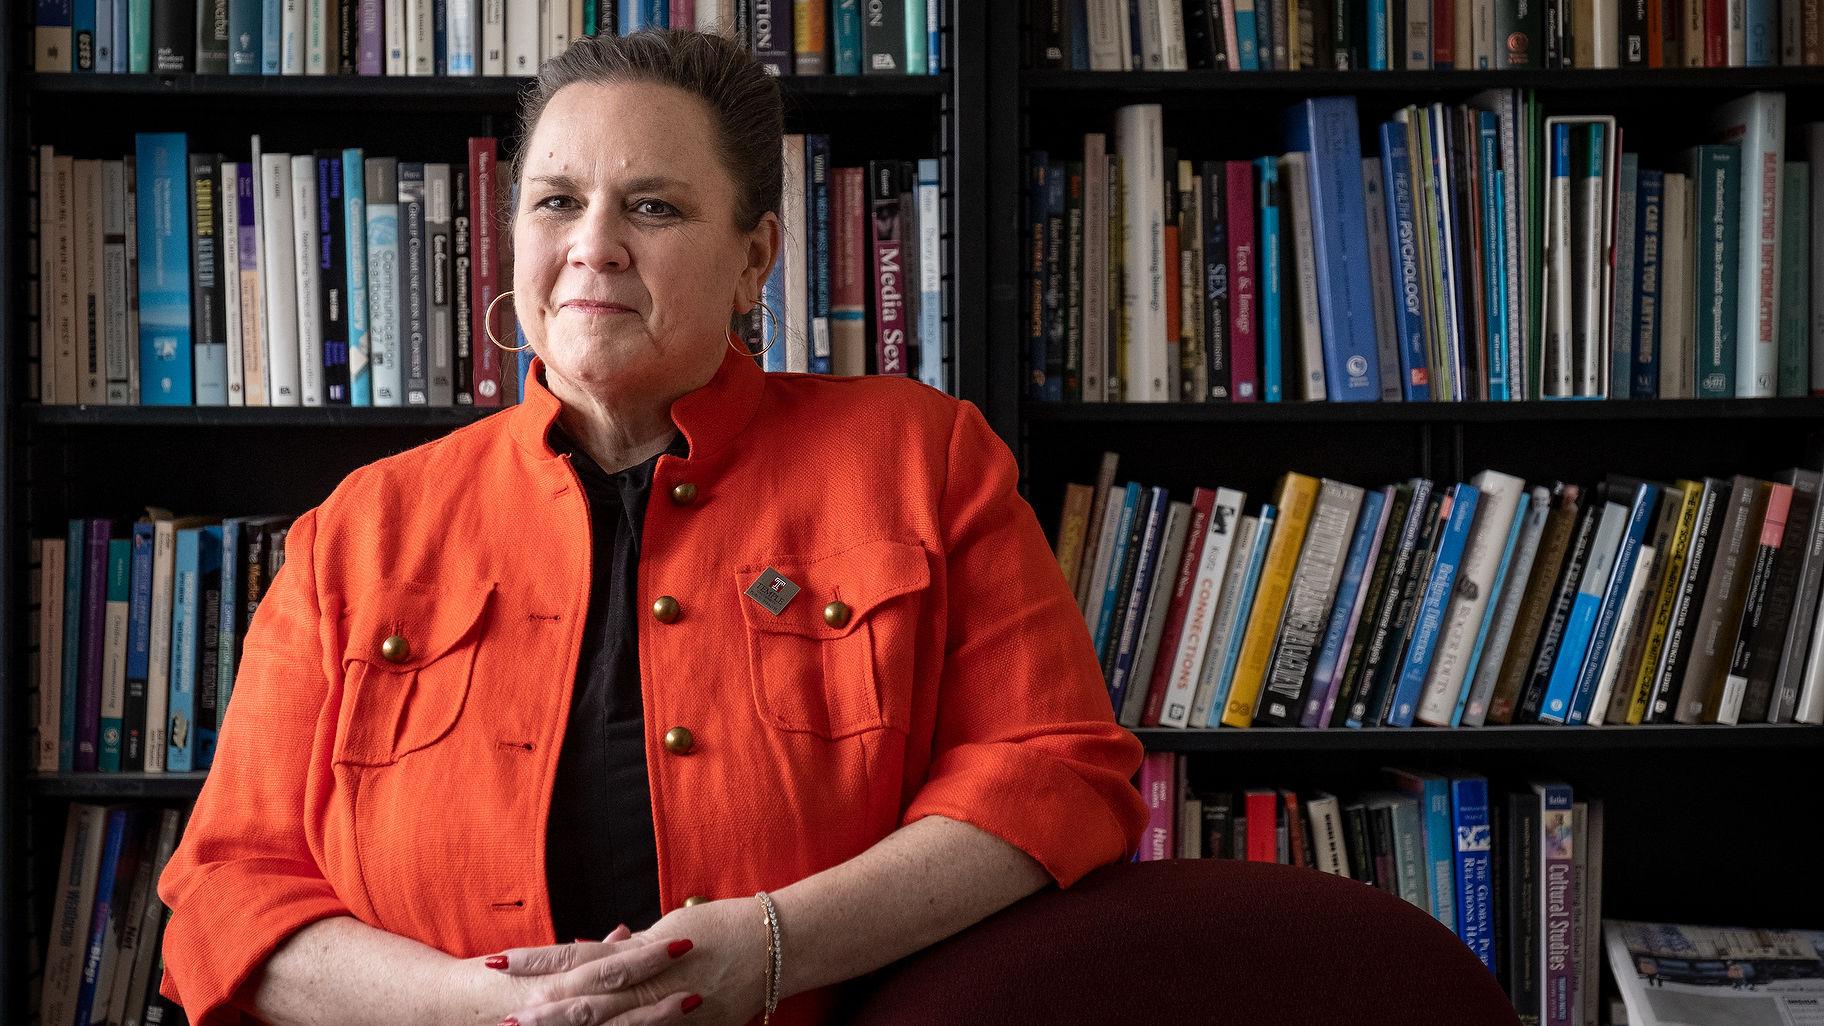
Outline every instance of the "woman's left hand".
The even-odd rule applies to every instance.
[[[653,995],[687,995],[682,1001],[667,1000],[617,1016],[594,1012],[605,995],[599,974],[592,972],[588,963],[612,953],[626,936],[620,929],[600,943],[582,942],[545,949],[523,949],[505,972],[515,976],[543,976],[539,990],[545,1002],[511,1014],[520,1026],[658,1026],[675,1022],[701,1026],[739,1026],[759,1014],[763,1008],[769,934],[760,904],[752,898],[715,901],[676,910],[632,939],[663,946],[690,944],[666,969],[639,984],[639,989]]]

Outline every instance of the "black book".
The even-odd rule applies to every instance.
[[[230,35],[229,30],[229,0],[198,0],[196,5],[198,17],[195,56],[195,72],[199,74],[227,74],[229,70]]]
[[[1128,601],[1138,569],[1145,530],[1151,511],[1152,491],[1143,487],[1136,502],[1115,592],[1115,601],[1106,633],[1106,642],[1101,661],[1105,684],[1112,682],[1122,631],[1125,623]]]
[[[1184,27],[1188,67],[1193,70],[1229,70],[1229,63],[1226,48],[1226,36],[1221,26],[1218,0],[1186,0],[1184,7]]]
[[[150,26],[151,72],[156,73],[187,73],[194,70],[196,41],[195,18],[197,7],[195,0],[152,0]]]
[[[1365,881],[1377,888],[1398,895],[1397,866],[1398,853],[1393,822],[1393,805],[1387,801],[1372,801],[1367,804],[1368,839],[1370,871]]]
[[[1757,589],[1752,582],[1732,663],[1732,672],[1739,671],[1745,682],[1741,706],[1736,717],[1737,723],[1769,723],[1774,685],[1796,596],[1799,570],[1805,544],[1809,544],[1812,518],[1817,502],[1818,472],[1792,468],[1776,476],[1774,480],[1792,489],[1778,548],[1767,567],[1756,566],[1755,575],[1763,582]]]
[[[1534,648],[1526,679],[1522,685],[1513,720],[1517,724],[1537,722],[1569,615],[1577,593],[1600,515],[1607,502],[1607,485],[1599,485],[1579,510],[1564,560],[1553,589],[1551,602]]]
[[[1381,708],[1392,692],[1391,684],[1403,653],[1403,638],[1422,565],[1428,557],[1442,498],[1427,479],[1413,479],[1414,491],[1386,588],[1364,658],[1356,700],[1351,706],[1350,719],[1365,727],[1381,725]]]
[[[1366,803],[1358,799],[1342,805],[1342,815],[1344,823],[1344,839],[1351,876],[1357,881],[1372,884],[1374,873],[1368,811]]]
[[[1488,820],[1489,834],[1489,867],[1491,938],[1495,976],[1503,991],[1509,993],[1509,961],[1504,957],[1508,935],[1507,881],[1507,816],[1508,803],[1503,795],[1491,791]]]
[[[1539,1026],[1541,1002],[1541,957],[1540,934],[1542,907],[1535,868],[1539,863],[1540,799],[1529,790],[1514,790],[1507,795],[1503,851],[1505,879],[1498,881],[1504,887],[1506,935],[1504,947],[1497,949],[1497,957],[1506,963],[1508,994],[1523,1026]]]
[[[191,268],[193,343],[200,358],[205,352],[222,356],[220,366],[225,387],[227,328],[225,281],[226,270],[223,266],[220,173],[222,155],[217,153],[190,153],[188,159],[191,189],[192,230]]]
[[[1029,154],[1030,164],[1027,227],[1027,316],[1026,333],[1028,376],[1026,391],[1029,398],[1043,400],[1046,381],[1046,268],[1048,213],[1048,179],[1052,171],[1046,150],[1034,149]]]
[[[861,35],[862,45],[862,69],[864,74],[902,74],[906,73],[905,5],[899,3],[862,3]]]
[[[1721,540],[1731,484],[1730,480],[1707,477],[1690,541],[1672,621],[1668,630],[1644,721],[1651,723],[1673,722],[1680,689],[1691,654],[1703,598],[1706,592],[1717,547]]]
[[[201,604],[201,622],[197,645],[197,679],[195,685],[195,705],[193,729],[198,740],[195,762],[197,769],[212,764],[219,723],[221,602],[223,579],[223,569],[218,562],[216,568],[199,574],[197,593]]]
[[[347,307],[348,301],[347,231],[342,158],[340,150],[315,151],[317,165],[319,320],[323,336],[325,396],[328,405],[349,405],[352,401],[349,358],[350,330]]]
[[[1233,793],[1225,791],[1204,796],[1201,807],[1204,858],[1232,858],[1233,808]]]
[[[1071,42],[1069,5],[1063,0],[1029,0],[1028,15],[1030,29],[1028,66],[1038,69],[1068,69],[1071,65]]]
[[[1389,585],[1400,548],[1401,536],[1411,509],[1414,487],[1413,482],[1402,482],[1396,486],[1387,520],[1388,529],[1382,531],[1382,538],[1370,571],[1368,590],[1363,600],[1363,609],[1358,619],[1358,628],[1344,662],[1343,677],[1328,727],[1345,726],[1358,702],[1363,672],[1372,638],[1372,625],[1377,622],[1389,590]]]
[[[353,75],[358,73],[360,0],[337,0],[337,13],[334,64],[336,74]],[[443,24],[443,19],[438,17],[438,25]],[[439,74],[448,73],[440,70]]]
[[[1649,5],[1659,0],[1622,0],[1620,14],[1620,44],[1619,65],[1624,68],[1646,67],[1648,59],[1648,17]]]
[[[1421,533],[1409,574],[1402,583],[1399,608],[1393,613],[1396,632],[1384,649],[1386,657],[1375,672],[1373,697],[1368,706],[1373,725],[1385,725],[1392,710],[1405,655],[1418,623],[1420,606],[1444,538],[1457,489],[1454,485],[1449,491],[1434,490],[1425,505],[1425,521],[1420,524]]]
[[[1222,161],[1205,161],[1200,168],[1203,185],[1203,243],[1204,265],[1199,271],[1202,277],[1199,290],[1204,306],[1204,334],[1203,341],[1208,391],[1200,400],[1226,401],[1233,397],[1229,353],[1230,271],[1227,226],[1227,164]]]
[[[451,169],[452,244],[453,272],[451,285],[453,305],[453,402],[458,405],[473,405],[473,376],[474,364],[472,310],[472,296],[469,286],[472,262],[468,178],[467,167],[454,164]]]
[[[768,74],[778,77],[793,75],[794,63],[793,14],[792,5],[784,0],[750,0],[750,51]],[[901,12],[901,23],[903,27],[903,5],[885,4]],[[900,65],[903,71],[903,56]]]
[[[1492,175],[1492,169],[1480,169],[1479,131],[1475,112],[1466,106],[1448,108],[1447,123],[1452,159],[1457,263],[1459,270],[1458,313],[1462,343],[1465,397],[1487,401],[1488,379],[1483,365],[1487,350],[1482,263],[1483,255],[1492,251],[1492,244],[1481,239],[1481,174]]]
[[[1824,476],[1814,470],[1801,470],[1795,483],[1795,506],[1801,489],[1813,492],[1813,508],[1805,520],[1797,554],[1800,560],[1794,585],[1795,596],[1774,681],[1773,695],[1768,717],[1770,722],[1783,723],[1793,720],[1802,674],[1806,661],[1819,598],[1819,583],[1824,570],[1824,493]]]
[[[1045,174],[1045,214],[1043,264],[1043,325],[1047,396],[1061,398],[1064,373],[1064,330],[1066,315],[1064,276],[1066,267],[1065,224],[1067,189],[1065,165],[1054,161],[1047,168]],[[918,246],[908,245],[907,254],[915,253]],[[901,209],[916,210],[916,203]],[[907,290],[909,295],[916,294],[916,288]],[[908,280],[919,281],[915,274]]]

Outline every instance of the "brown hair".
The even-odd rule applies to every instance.
[[[735,227],[744,232],[755,228],[765,212],[779,212],[783,186],[783,104],[778,82],[730,38],[706,33],[671,30],[643,30],[624,36],[588,36],[576,38],[564,53],[543,63],[533,87],[522,98],[520,150],[527,144],[553,95],[570,84],[650,83],[676,87],[706,102],[717,130],[716,148],[736,188]],[[519,181],[524,157],[518,151],[512,160],[510,181]]]

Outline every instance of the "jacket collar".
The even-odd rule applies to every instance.
[[[753,359],[728,348],[714,377],[708,383],[674,402],[670,416],[688,441],[690,458],[708,457],[719,452],[748,426],[757,410],[765,382],[765,373]],[[562,408],[561,403],[543,383],[543,361],[535,357],[526,376],[521,402],[508,414],[512,418],[509,429],[519,447],[538,459],[556,459],[560,453],[551,446],[549,434]],[[505,363],[502,370],[512,371],[512,363]]]

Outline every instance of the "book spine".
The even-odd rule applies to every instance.
[[[1478,507],[1462,555],[1458,578],[1445,605],[1444,618],[1438,630],[1435,652],[1426,673],[1414,719],[1437,727],[1453,725],[1467,687],[1480,644],[1485,610],[1489,607],[1520,499],[1524,496],[1524,482],[1509,475],[1484,472],[1470,481],[1479,491]]]
[[[869,257],[865,224],[866,194],[865,171],[860,168],[832,168],[831,301],[830,329],[831,337],[831,372],[843,375],[864,373],[869,346],[866,328],[866,301]]]
[[[103,261],[104,329],[103,361],[105,368],[105,402],[110,405],[126,404],[130,398],[132,385],[129,349],[137,347],[137,339],[130,337],[128,319],[128,250],[126,172],[124,160],[109,160],[102,164],[103,195],[102,202]]]
[[[429,405],[443,407],[454,406],[454,302],[453,253],[451,233],[451,167],[446,162],[425,164],[425,277],[427,337],[427,393]]]
[[[1206,676],[1210,678],[1210,703],[1204,724],[1213,728],[1221,723],[1233,685],[1246,631],[1253,609],[1268,547],[1280,511],[1270,504],[1263,506],[1258,517],[1243,519],[1244,530],[1252,519],[1253,534],[1248,542],[1247,561],[1240,569],[1235,588],[1225,587],[1225,595],[1233,594],[1235,601],[1231,607],[1227,602],[1219,612],[1218,635],[1222,640],[1221,657],[1206,664]],[[1199,691],[1203,690],[1204,682],[1200,680]]]
[[[1557,661],[1587,567],[1596,532],[1597,522],[1605,504],[1596,498],[1580,510],[1570,537],[1563,565],[1554,584],[1546,615],[1514,715],[1515,722],[1528,723],[1538,721],[1546,710],[1547,697]]]
[[[215,193],[220,207],[220,289],[225,317],[225,355],[228,405],[246,406],[244,320],[242,307],[240,204],[238,186],[242,163],[223,160]]]
[[[1590,641],[1577,677],[1565,718],[1566,722],[1574,725],[1586,721],[1610,646],[1615,638],[1621,607],[1638,564],[1641,546],[1645,543],[1655,495],[1654,486],[1642,485],[1634,496],[1616,554],[1603,580],[1599,610],[1591,630]]]
[[[870,219],[876,310],[876,373],[904,376],[908,374],[904,258],[904,212],[900,208],[898,182],[898,161],[884,160],[869,162],[869,200],[873,215]]]
[[[296,271],[297,263],[290,157],[285,154],[263,154],[261,159],[260,203],[262,276],[265,293],[266,355],[268,370],[267,402],[273,406],[299,406],[302,402],[298,312],[299,306]]]
[[[950,391],[943,331],[943,298],[942,281],[944,274],[942,238],[943,220],[938,159],[922,157],[918,162],[917,212],[919,289],[918,326],[919,380],[940,391]],[[829,278],[827,265],[828,201],[826,172],[820,171],[813,177],[815,228],[813,238],[819,240],[817,273],[813,300],[814,360],[828,361]],[[818,154],[827,163],[827,153]]]
[[[1448,520],[1427,580],[1421,601],[1416,611],[1411,642],[1408,646],[1392,701],[1392,713],[1387,722],[1394,726],[1411,726],[1418,702],[1443,624],[1444,616],[1479,502],[1481,492],[1472,485],[1460,484],[1455,489]]]
[[[1167,507],[1159,549],[1145,585],[1145,601],[1131,655],[1127,662],[1125,688],[1120,720],[1127,725],[1137,725],[1151,697],[1149,688],[1159,657],[1166,618],[1170,613],[1177,581],[1182,577],[1181,570],[1194,515],[1189,503],[1169,501],[1169,495],[1159,498]],[[1117,674],[1122,674],[1122,662],[1117,660]]]
[[[202,526],[198,531],[199,556],[194,635],[196,673],[195,686],[195,739],[193,769],[206,770],[212,765],[220,715],[219,684],[221,581],[221,529],[219,523]]]
[[[1691,656],[1690,648],[1699,613],[1698,604],[1702,601],[1715,557],[1715,549],[1720,529],[1721,506],[1726,501],[1729,489],[1726,482],[1707,479],[1697,506],[1685,552],[1677,589],[1644,718],[1646,722],[1666,722],[1674,719],[1674,707],[1681,704],[1678,692]]]
[[[1346,726],[1360,727],[1366,724],[1376,670],[1384,660],[1402,584],[1411,571],[1411,564],[1422,529],[1424,510],[1431,496],[1431,482],[1417,478],[1411,484],[1399,486],[1385,531],[1391,537],[1384,542],[1369,583],[1370,607],[1364,609],[1345,667],[1338,708]]]
[[[140,330],[138,342],[141,374],[141,402],[147,405],[189,405],[192,401],[192,366],[189,183],[185,135],[178,133],[142,133],[136,136],[136,169],[140,183],[137,219]]]
[[[1782,546],[1799,561],[1793,572],[1792,606],[1781,642],[1767,721],[1777,723],[1790,722],[1794,715],[1810,632],[1815,620],[1820,576],[1824,573],[1824,502],[1819,501],[1820,485],[1816,471],[1799,471],[1794,476],[1795,497],[1789,519],[1789,533],[1794,535]]]
[[[1498,609],[1506,607],[1509,596],[1518,604],[1517,587],[1509,584],[1516,570],[1523,574],[1530,564],[1536,548],[1539,532],[1527,518],[1535,496],[1523,493],[1518,499],[1507,542],[1486,603],[1480,629],[1471,649],[1463,686],[1451,722],[1451,727],[1483,725],[1496,674],[1511,635],[1512,622],[1499,620]],[[1538,489],[1541,501],[1548,492]],[[1495,601],[1496,595],[1502,598],[1501,608]]]
[[[74,771],[97,771],[100,748],[99,723],[105,647],[110,523],[107,519],[91,519],[85,522],[82,554],[80,673],[74,723]]]
[[[302,405],[308,407],[324,406],[326,399],[326,381],[324,351],[325,327],[322,316],[322,291],[325,286],[320,270],[319,221],[317,178],[318,166],[313,154],[291,155],[292,219],[297,296],[297,324],[299,383],[298,391]]]
[[[1539,873],[1541,913],[1539,946],[1543,956],[1541,1026],[1568,1026],[1573,1020],[1574,951],[1571,933],[1573,909],[1576,899],[1572,882],[1574,860],[1571,789],[1561,785],[1534,785],[1541,797],[1540,845],[1541,869]]]
[[[1736,146],[1703,146],[1695,149],[1690,165],[1695,201],[1694,233],[1699,243],[1694,264],[1696,275],[1696,396],[1700,398],[1732,398],[1737,394],[1737,307],[1741,162]]]
[[[1251,726],[1277,628],[1284,610],[1298,553],[1315,503],[1318,481],[1303,475],[1289,473],[1283,477],[1275,499],[1280,518],[1263,564],[1262,577],[1250,614],[1222,718],[1223,724],[1239,727]]]
[[[348,402],[353,406],[364,407],[373,405],[370,359],[368,276],[365,176],[365,156],[361,148],[347,148],[339,154],[341,187],[343,196],[341,234],[344,241],[342,263],[346,284],[347,368]]]
[[[1189,655],[1185,644],[1194,649],[1196,637],[1186,638],[1186,622],[1190,620],[1192,631],[1207,628],[1208,611],[1214,594],[1206,592],[1193,601],[1192,589],[1205,582],[1213,589],[1215,583],[1200,581],[1203,548],[1210,542],[1210,520],[1215,513],[1216,491],[1199,487],[1193,494],[1187,536],[1173,578],[1168,610],[1159,635],[1159,649],[1164,658],[1156,659],[1147,678],[1146,701],[1139,722],[1140,726],[1159,726],[1177,673],[1176,666]],[[1175,711],[1187,713],[1194,683],[1183,688],[1175,704]],[[1194,604],[1200,606],[1193,615]]]
[[[429,405],[430,361],[429,259],[426,214],[425,163],[401,160],[398,164],[398,198],[401,276],[400,289],[400,327],[404,405]]]
[[[1369,563],[1377,551],[1384,531],[1389,492],[1383,490],[1366,493],[1346,558],[1343,571],[1317,660],[1312,669],[1312,681],[1299,722],[1300,727],[1314,728],[1327,724],[1334,709],[1344,664],[1343,657],[1350,645],[1362,611]]]
[[[908,72],[906,44],[907,32],[904,4],[890,0],[864,3],[861,20],[862,68],[864,74],[899,74]],[[762,0],[755,0],[756,7]]]
[[[1255,401],[1262,398],[1259,392],[1260,264],[1259,238],[1256,233],[1254,164],[1245,160],[1230,160],[1226,164],[1227,232],[1229,251],[1230,313],[1229,360],[1232,401]]]
[[[1373,316],[1376,295],[1369,271],[1368,237],[1361,169],[1362,154],[1355,100],[1351,96],[1307,99],[1289,116],[1289,143],[1293,149],[1308,152],[1308,185],[1315,245],[1317,296],[1322,320],[1321,347],[1327,398],[1333,401],[1371,401],[1380,398],[1379,346]]]
[[[1460,777],[1452,779],[1450,800],[1454,841],[1456,933],[1492,973],[1496,971],[1496,953],[1493,941],[1493,906],[1495,886],[1491,871],[1493,840],[1486,778],[1478,777]]]
[[[502,371],[499,348],[490,342],[489,316],[499,289],[499,224],[496,214],[499,194],[496,138],[483,136],[468,139],[472,251],[472,304],[475,359],[473,388],[476,406],[497,407],[502,403]]]
[[[394,158],[367,158],[365,162],[367,290],[373,406],[401,406],[404,402],[404,382],[401,346],[401,282],[397,165]]]
[[[317,199],[317,237],[314,257],[319,284],[319,322],[323,335],[324,390],[326,405],[350,405],[352,401],[347,251],[348,247],[345,186],[341,151],[325,150],[316,153]]]
[[[1329,617],[1330,606],[1344,568],[1345,557],[1365,493],[1361,488],[1328,480],[1321,482],[1294,572],[1263,683],[1254,721],[1267,726],[1296,726],[1304,712],[1307,693],[1312,690],[1314,665]]]
[[[47,537],[41,543],[38,639],[39,655],[37,680],[38,684],[37,748],[36,769],[40,774],[54,774],[67,767],[60,767],[60,725],[62,718],[62,703],[64,612],[64,590],[67,554],[67,539]]]
[[[99,718],[97,768],[105,773],[121,771],[123,750],[122,727],[124,711],[127,634],[130,592],[130,561],[131,541],[125,538],[110,539],[107,544],[107,568],[103,625],[102,674],[98,713]]]
[[[1631,386],[1627,394],[1636,399],[1658,399],[1660,371],[1659,359],[1661,320],[1660,316],[1662,231],[1663,173],[1651,170],[1642,170],[1637,181],[1638,209],[1635,246],[1636,284],[1636,310],[1634,319]]]

